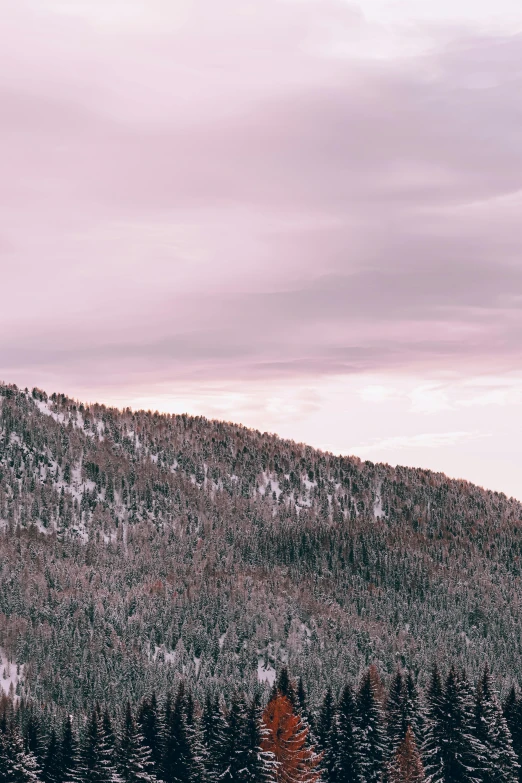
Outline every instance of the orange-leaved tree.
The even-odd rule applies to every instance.
[[[425,779],[424,771],[419,752],[416,745],[414,733],[409,725],[406,734],[396,753],[389,770],[389,777],[392,783],[424,783]]]
[[[309,729],[302,721],[300,716],[296,713],[290,700],[278,690],[272,697],[263,713],[263,721],[265,728],[265,735],[262,745],[262,750],[272,754],[276,762],[274,776],[277,783],[317,783],[320,777],[320,773],[317,768],[321,758],[309,744],[308,739]]]

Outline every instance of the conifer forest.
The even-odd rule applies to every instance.
[[[238,425],[196,417],[107,408],[39,390],[0,384],[0,783],[130,783],[160,781],[167,783],[513,783],[522,780],[522,505],[516,499],[426,470],[396,467],[328,453]]]

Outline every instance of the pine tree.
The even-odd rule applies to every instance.
[[[246,776],[247,754],[246,731],[246,705],[243,697],[236,693],[231,700],[231,704],[226,717],[226,727],[223,750],[227,765],[220,778],[224,783],[243,783]]]
[[[118,745],[118,768],[123,781],[127,783],[154,783],[155,779],[151,757],[151,751],[147,746],[133,716],[130,703],[127,703]]]
[[[334,757],[334,762],[329,764],[331,779],[339,783],[359,783],[360,777],[359,755],[357,729],[357,712],[355,698],[351,687],[348,683],[343,690],[337,709],[333,726],[331,747],[328,752]]]
[[[404,738],[395,753],[392,762],[389,766],[388,772],[388,776],[390,783],[425,783],[425,775],[420,755],[415,740],[415,736],[411,727],[408,725]]]
[[[30,708],[25,718],[23,735],[24,743],[24,747],[26,751],[34,756],[39,766],[43,760],[44,750],[41,734],[40,723],[38,716],[33,708]]]
[[[357,700],[359,763],[361,779],[364,783],[379,783],[383,774],[385,761],[387,754],[387,742],[384,711],[380,699],[380,682],[376,669],[372,665],[364,677],[357,694]]]
[[[504,703],[503,710],[507,725],[512,737],[512,742],[519,766],[518,775],[519,783],[522,783],[522,698],[518,695],[514,686],[512,686]]]
[[[408,670],[405,681],[405,701],[404,710],[407,724],[411,727],[415,738],[417,747],[420,747],[423,737],[423,712],[420,703],[419,694],[412,672]]]
[[[80,765],[78,742],[75,733],[73,729],[71,717],[67,716],[64,722],[62,730],[62,737],[60,749],[60,783],[75,783]]]
[[[420,704],[417,689],[411,672],[405,674],[398,668],[390,686],[386,706],[387,730],[390,750],[393,755],[404,739],[407,729],[411,727],[418,744],[422,738],[421,733],[422,725]]]
[[[77,772],[77,777],[84,783],[120,783],[121,779],[117,772],[113,749],[110,743],[110,735],[113,729],[108,733],[99,711],[95,707],[87,724]]]
[[[150,699],[145,698],[142,702],[138,712],[138,724],[146,745],[150,749],[154,772],[157,777],[160,773],[162,760],[161,731],[156,695],[153,693]]]
[[[44,783],[62,783],[61,772],[61,760],[60,745],[54,727],[51,732],[47,748],[42,765],[41,777]]]
[[[257,692],[247,710],[245,730],[246,757],[244,783],[271,783],[276,767],[275,758],[272,753],[263,749],[263,742],[267,736],[267,730],[262,719],[262,710],[260,704],[260,697]]]
[[[227,728],[224,714],[220,707],[219,701],[217,697],[213,699],[207,694],[202,716],[201,725],[204,753],[203,763],[206,771],[207,779],[210,783],[216,783],[225,770],[227,761],[224,757],[223,749],[225,745],[225,740]]]
[[[293,708],[297,710],[298,702],[295,686],[289,675],[288,668],[283,666],[275,683],[272,690],[271,698],[275,696],[279,693],[288,698],[291,703]]]
[[[191,693],[186,694],[185,703],[185,717],[188,741],[191,753],[191,761],[190,778],[193,783],[204,783],[206,776],[205,760],[206,756],[203,745],[201,728],[195,714],[195,703]]]
[[[299,715],[295,713],[293,705],[288,697],[279,692],[276,696],[271,698],[263,714],[263,720],[267,733],[262,745],[263,750],[272,754],[277,763],[274,778],[277,783],[314,783],[319,780],[320,773],[317,769],[321,758],[307,742],[308,728],[304,726]]]
[[[297,708],[304,724],[308,726],[310,730],[309,737],[315,739],[316,729],[316,724],[313,713],[310,709],[304,683],[302,677],[300,677],[298,682],[297,691]]]
[[[0,732],[0,783],[39,783],[38,766],[35,758],[32,753],[25,750],[23,741],[16,727],[13,724]]]
[[[423,745],[423,755],[427,777],[430,782],[437,783],[442,780],[443,769],[441,756],[444,739],[443,723],[444,719],[443,704],[443,688],[440,674],[437,664],[433,664],[430,680],[426,694],[426,734]]]
[[[458,678],[453,666],[448,675],[442,690],[438,670],[434,669],[427,696],[427,726],[424,756],[426,776],[429,783],[479,783],[485,762],[485,749],[474,734],[474,722],[473,705],[470,699],[467,682]]]
[[[322,703],[317,722],[317,732],[318,744],[322,754],[321,768],[322,772],[322,778],[328,783],[333,783],[336,779],[337,742],[338,738],[335,723],[335,706],[331,689],[328,688]]]
[[[321,707],[317,723],[317,728],[316,732],[318,743],[320,750],[324,752],[328,746],[331,728],[335,712],[335,705],[331,688],[329,687],[326,691]]]
[[[512,738],[497,695],[494,691],[487,665],[477,688],[475,707],[475,722],[477,737],[485,747],[486,753],[486,767],[482,775],[482,783],[517,783],[519,767],[516,755],[513,749]]]
[[[404,738],[408,727],[405,712],[405,684],[403,675],[400,669],[398,668],[393,678],[389,689],[386,707],[386,712],[388,735],[391,750],[394,755]]]
[[[166,783],[191,783],[193,771],[193,759],[186,722],[184,685],[180,684],[176,698],[172,707],[167,710],[166,717],[164,750],[163,769],[163,778]]]

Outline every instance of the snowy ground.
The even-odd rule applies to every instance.
[[[17,663],[9,662],[7,655],[4,650],[0,647],[0,689],[8,696],[12,684],[14,694],[18,682],[22,679],[23,673],[23,666],[17,667]]]

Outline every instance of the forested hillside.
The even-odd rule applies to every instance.
[[[338,697],[348,677],[356,681],[374,663],[387,684],[400,664],[424,688],[434,659],[446,668],[451,660],[477,679],[487,659],[497,686],[505,693],[522,672],[522,505],[514,499],[427,471],[392,467],[336,456],[232,424],[181,415],[175,416],[86,405],[60,395],[0,385],[0,671],[2,688],[59,714],[89,714],[98,702],[114,709],[129,701],[134,708],[146,695],[168,693],[184,678],[201,704],[208,695],[226,699],[239,686],[250,701],[260,689],[263,704],[283,663],[302,681],[311,705],[318,706],[328,685]]]

